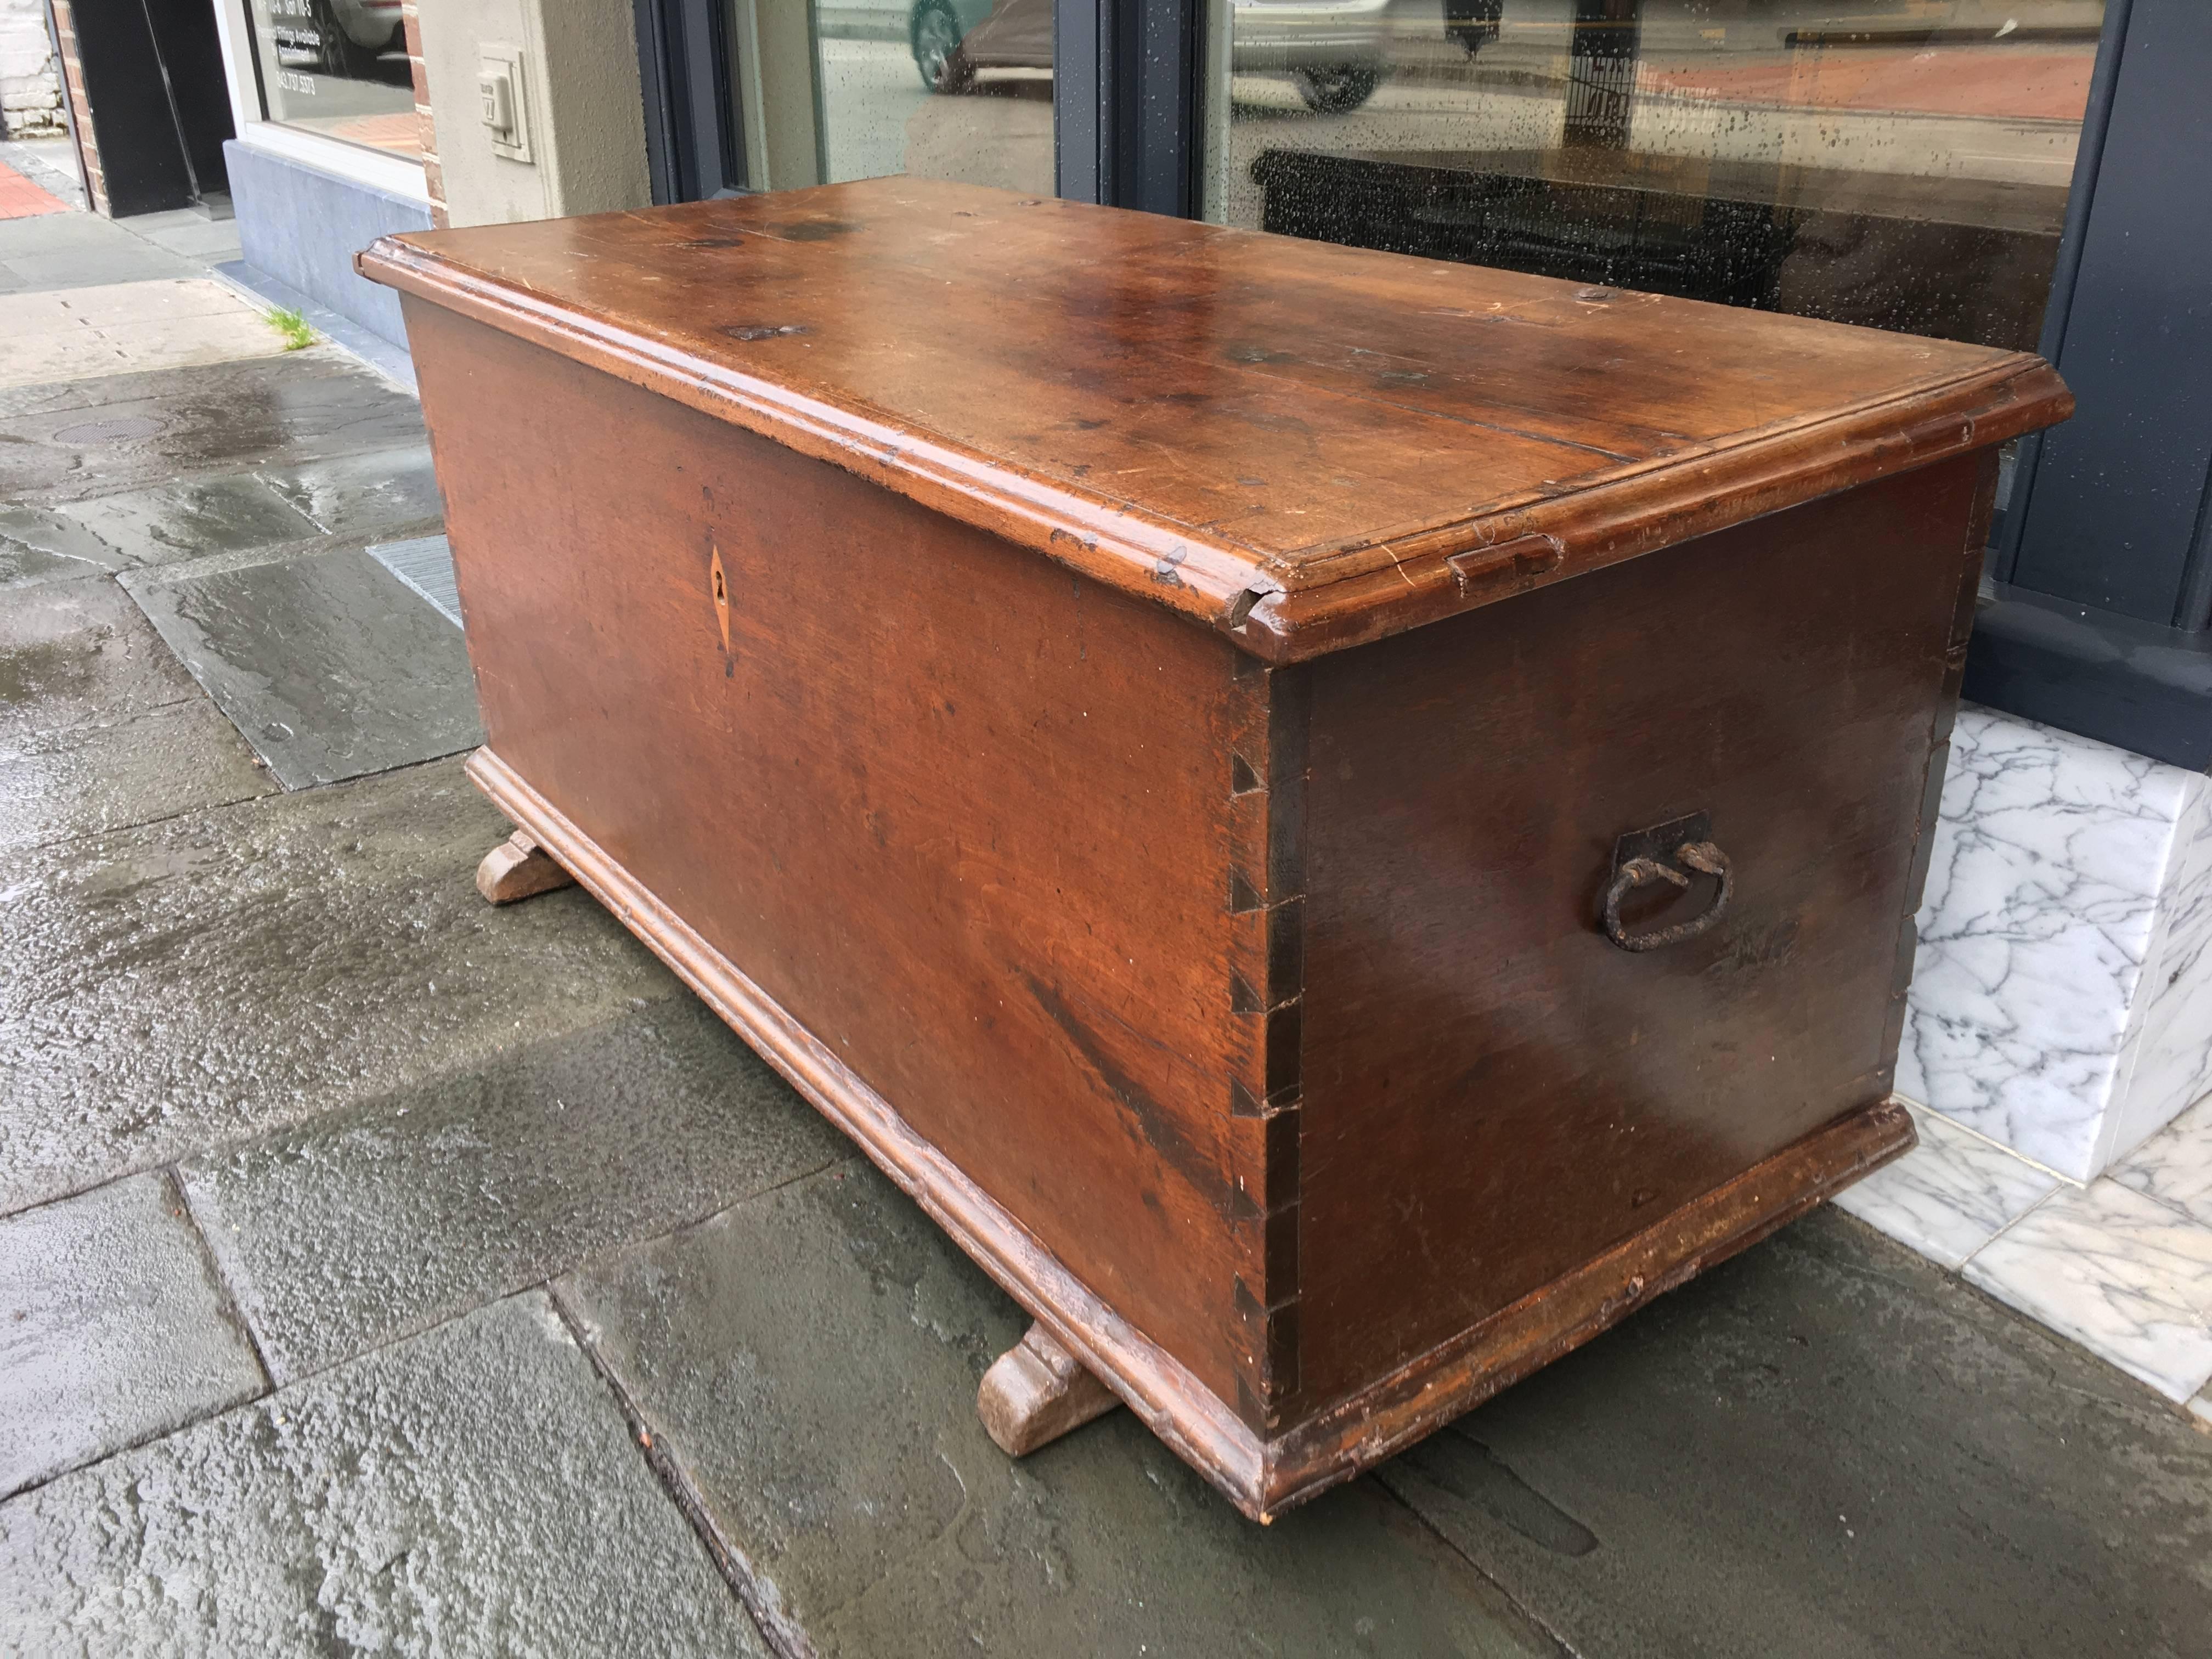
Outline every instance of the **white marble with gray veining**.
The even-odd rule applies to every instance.
[[[2176,1401],[2187,1401],[2212,1381],[2212,1231],[2112,1180],[2100,1180],[2086,1188],[2062,1187],[1972,1256],[1962,1270],[1966,1279],[2106,1358]]]
[[[2185,1112],[2111,1169],[2108,1178],[2208,1227],[2212,1227],[2212,1098],[2207,1098]]]
[[[1907,1101],[1921,1139],[1913,1151],[1844,1190],[1833,1201],[1842,1209],[1944,1267],[1956,1268],[1997,1233],[2061,1184],[2058,1177]]]
[[[2205,779],[2107,745],[1969,705],[1959,714],[1920,924],[1920,942],[1897,1078],[1897,1091],[2070,1178],[2087,1181],[2118,1148],[2123,1132],[2140,1139],[2157,1127],[2153,1103],[2183,1087],[2211,989],[2185,973],[2162,1007],[2145,969],[2161,939],[2191,939],[2212,906],[2212,875],[2179,880],[2203,830]],[[2192,957],[2211,976],[2212,938]],[[2148,1092],[2129,1103],[2126,1087],[2138,1077]]]
[[[2212,1090],[2212,781],[2196,778],[2179,823],[2160,894],[2159,925],[2148,954],[2136,1020],[2124,1061],[2125,1079],[2106,1115],[2106,1133],[2098,1159],[2100,1167],[2127,1155]]]

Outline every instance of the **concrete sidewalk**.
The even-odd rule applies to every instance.
[[[984,1437],[972,1405],[982,1369],[1024,1327],[1020,1312],[597,905],[574,889],[495,912],[475,894],[473,865],[508,828],[459,775],[477,719],[460,632],[428,599],[441,510],[412,398],[328,345],[289,352],[241,300],[216,305],[203,269],[110,271],[83,228],[51,266],[52,215],[0,226],[0,269],[86,279],[0,295],[52,328],[0,327],[0,1649],[19,1652],[843,1654],[2197,1655],[2212,1617],[2212,1441],[2167,1401],[1847,1217],[1826,1209],[1661,1302],[1388,1466],[1264,1529],[1246,1522],[1122,1413],[1016,1464]]]

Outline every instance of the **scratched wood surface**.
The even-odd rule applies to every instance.
[[[1988,349],[1341,247],[927,179],[897,178],[635,213],[387,237],[362,258],[363,272],[817,454],[1146,599],[1211,621],[1257,655],[1287,661],[1381,635],[2045,423],[2063,410],[2064,390],[2039,358]],[[1543,555],[1492,568],[1482,551],[1531,537]]]
[[[447,525],[489,748],[819,1038],[1091,1286],[1232,1404],[1256,1376],[1255,1336],[1238,1309],[1237,1278],[1257,1282],[1260,1126],[1225,1109],[1246,1038],[1229,994],[1237,927],[1225,905],[1237,726],[1265,732],[1229,644],[750,434],[410,299],[408,319],[447,506]],[[476,416],[492,405],[531,410],[532,441]]]
[[[1250,1516],[1267,1516],[1358,1472],[1909,1146],[1911,1121],[1887,1097],[1917,906],[2002,436],[2063,413],[2064,390],[2037,360],[905,179],[815,192],[380,242],[362,269],[403,290],[489,742],[471,775],[924,1206],[1036,1318]],[[1596,920],[1618,836],[1697,811],[1735,864],[1740,896],[1727,923],[1665,952],[1620,951]]]

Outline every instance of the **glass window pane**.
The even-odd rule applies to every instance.
[[[1211,219],[1310,237],[2003,346],[2033,348],[2050,282],[2104,10],[2100,0],[1212,0],[1212,58],[1206,204]]]
[[[250,0],[247,12],[265,119],[418,160],[422,149],[401,20],[401,0]]]
[[[1049,195],[1054,185],[1054,0],[732,0],[741,110],[746,137],[748,180],[759,190],[903,173],[963,180]]]

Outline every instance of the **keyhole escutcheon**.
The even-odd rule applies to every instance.
[[[711,592],[717,615],[723,649],[726,654],[730,649],[730,619],[726,579],[719,550],[716,546],[712,552],[710,565]]]

